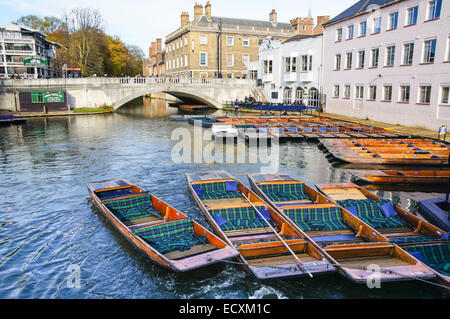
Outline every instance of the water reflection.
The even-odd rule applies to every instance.
[[[85,182],[111,178],[125,178],[147,189],[209,228],[202,214],[193,201],[186,186],[185,172],[225,169],[248,185],[246,174],[260,172],[260,164],[183,163],[175,166],[170,155],[174,143],[171,139],[172,131],[180,126],[192,131],[192,126],[184,122],[170,121],[169,115],[178,113],[176,109],[168,107],[166,100],[144,100],[141,104],[135,100],[116,114],[30,119],[26,125],[0,127],[0,171],[2,179],[0,186],[0,286],[0,298],[259,298],[276,296],[280,298],[352,298],[403,297],[430,298],[442,297],[442,291],[421,283],[414,282],[386,284],[382,289],[371,290],[354,284],[337,275],[318,277],[311,279],[294,279],[265,282],[255,281],[250,275],[234,265],[220,264],[187,274],[175,274],[159,268],[140,255],[112,228],[91,203],[85,186]],[[350,176],[345,169],[331,165],[326,154],[313,143],[288,143],[280,145],[280,171],[294,175],[309,184],[350,181]],[[413,192],[376,191],[381,197],[390,198],[416,213],[418,200],[439,195]],[[68,266],[78,264],[81,270],[81,289],[72,289],[67,286]]]

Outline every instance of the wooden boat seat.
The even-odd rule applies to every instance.
[[[254,228],[250,229],[234,230],[226,231],[224,232],[227,237],[231,237],[249,235],[260,234],[269,233],[273,233],[273,232],[270,227],[266,227],[262,228]]]
[[[288,254],[280,256],[276,256],[257,258],[248,258],[247,261],[250,266],[257,267],[277,267],[285,265],[296,264],[297,262],[291,254]],[[303,262],[313,262],[319,260],[310,255],[301,253],[295,255]]]
[[[342,229],[338,230],[320,231],[309,231],[305,233],[310,237],[316,237],[329,236],[340,235],[355,234],[355,232],[353,230],[349,229]]]
[[[413,229],[409,227],[395,227],[391,228],[377,228],[377,231],[383,234],[391,234],[404,233],[408,233],[412,232]]]
[[[203,200],[204,205],[207,206],[213,206],[227,204],[234,204],[247,203],[246,199],[242,197],[238,197],[240,198],[235,198],[219,199],[207,200]]]
[[[198,245],[193,246],[188,250],[184,251],[180,251],[178,250],[170,252],[164,255],[167,258],[172,260],[176,260],[185,258],[217,249],[217,247],[211,244],[200,244]]]
[[[131,226],[135,226],[145,224],[151,224],[163,221],[162,219],[158,218],[155,216],[149,216],[147,217],[140,218],[129,220],[127,220],[123,222],[126,226],[130,227]]]

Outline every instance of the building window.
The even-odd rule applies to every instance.
[[[430,104],[431,98],[431,86],[427,86],[429,85],[425,86],[420,86],[419,89],[419,103],[424,104]]]
[[[333,96],[333,97],[338,98],[340,94],[340,86],[338,85],[334,85]]]
[[[303,105],[303,101],[304,91],[301,87],[298,87],[296,90],[295,100],[296,104],[301,105]]]
[[[301,55],[301,68],[302,72],[312,71],[312,56],[307,55],[303,55],[302,57]],[[339,63],[339,70],[340,68],[340,61]]]
[[[381,17],[377,17],[373,19],[373,33],[377,33],[381,32],[382,17],[381,19]]]
[[[184,38],[184,45],[187,46],[188,44],[188,40],[187,36],[185,37]]]
[[[364,91],[364,86],[357,85],[355,88],[355,99],[363,99]]]
[[[336,54],[335,61],[335,70],[337,70],[337,71],[341,69],[341,54]]]
[[[227,46],[233,46],[234,44],[234,37],[230,36],[228,37],[227,38]]]
[[[407,25],[413,25],[417,24],[418,8],[418,6],[416,6],[407,9]]]
[[[363,50],[358,52],[358,68],[364,68],[365,62],[365,51]]]
[[[243,66],[247,66],[249,61],[249,55],[247,54],[243,54],[243,60],[242,58],[243,62]]]
[[[269,74],[267,73],[271,74],[272,72],[272,60],[264,60],[263,63],[263,73],[265,74]]]
[[[207,36],[205,35],[200,35],[200,45],[207,45]]]
[[[394,12],[389,15],[389,30],[392,30],[397,28],[398,24],[398,12]]]
[[[369,87],[369,93],[368,100],[376,100],[376,88],[378,88],[374,85],[370,86]]]
[[[391,45],[393,46],[388,46],[386,50],[386,66],[394,66],[395,58],[395,45]]]
[[[414,43],[407,43],[403,45],[403,64],[406,65],[410,65],[413,63],[414,47]]]
[[[349,27],[348,25],[348,34],[347,39],[353,39],[354,35],[354,25],[350,25]]]
[[[346,69],[351,69],[352,67],[352,52],[350,52],[346,54]]]
[[[434,63],[435,59],[436,47],[436,39],[432,39],[434,40],[428,40],[424,42],[424,53],[423,62],[426,63]]]
[[[283,93],[283,102],[289,104],[291,103],[291,88],[287,87],[285,87]]]
[[[367,23],[366,21],[362,21],[361,23],[360,21],[360,31],[359,36],[366,36],[367,30]]]
[[[385,85],[383,88],[383,100],[386,101],[392,101],[392,85]]]
[[[233,67],[234,65],[234,54],[232,53],[228,53],[226,56],[226,62],[227,66]]]
[[[292,61],[291,70],[292,72],[296,72],[297,62],[296,57],[292,57]]]
[[[450,85],[446,85],[441,87],[441,104],[445,104],[448,105],[450,104],[449,99],[449,97]]]
[[[33,92],[31,93],[32,103],[42,103],[43,101],[43,93],[41,92]]]
[[[249,46],[250,45],[250,41],[249,38],[243,38],[242,45],[245,46]]]
[[[207,57],[208,53],[204,52],[201,52],[200,55],[200,66],[207,66]]]
[[[434,0],[428,2],[428,20],[436,19],[440,17],[441,8],[442,2],[442,0]]]
[[[285,57],[285,72],[290,72],[291,68],[291,58],[289,57]]]
[[[344,98],[348,99],[350,98],[351,90],[351,86],[349,85],[345,85],[344,88]]]
[[[400,89],[399,101],[405,103],[409,103],[410,97],[410,86],[408,85],[402,85],[401,84]]]
[[[336,37],[336,41],[341,41],[342,39],[342,28],[338,28],[340,29],[337,29]]]
[[[185,65],[187,68],[188,64],[188,56],[189,55],[185,54]]]
[[[371,50],[372,53],[371,58],[371,67],[375,68],[378,67],[379,55],[379,48],[376,48]]]

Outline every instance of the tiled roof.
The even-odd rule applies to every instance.
[[[387,4],[396,2],[400,1],[404,1],[402,0],[361,0],[356,3],[323,25],[328,25],[351,17],[356,15],[367,11],[373,9],[374,6],[383,6]]]
[[[198,17],[197,23],[207,23],[211,22],[217,24],[221,19],[222,24],[232,25],[251,26],[267,28],[271,28],[287,30],[292,30],[291,24],[289,23],[278,22],[278,23],[274,25],[269,21],[256,20],[244,19],[235,18],[219,17],[212,16],[210,22],[205,15]]]
[[[296,35],[282,42],[285,43],[297,41],[303,39],[310,38],[314,38],[320,36],[322,36],[322,34],[318,35]]]

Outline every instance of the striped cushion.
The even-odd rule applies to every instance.
[[[259,186],[263,193],[267,195],[271,201],[288,201],[299,200],[310,199],[304,192],[304,184],[292,183],[294,184],[269,184],[259,185]]]
[[[210,210],[210,213],[213,217],[217,215],[221,216],[227,222],[221,225],[221,229],[225,231],[230,230],[236,230],[258,228],[268,227],[267,223],[259,218],[258,217],[259,214],[255,211],[253,207],[249,206],[250,207],[238,207],[230,208],[214,209]],[[263,210],[266,208],[263,206],[257,206],[257,210]]]
[[[438,272],[447,276],[450,276],[450,244],[449,243],[445,244],[430,245],[418,246],[412,246],[404,247],[405,250],[409,252],[420,252],[424,258],[426,264]]]
[[[402,244],[411,243],[431,242],[435,242],[440,240],[430,236],[408,236],[406,237],[396,237],[389,239],[393,242],[400,245]]]
[[[228,198],[238,198],[242,196],[241,193],[234,191],[226,191],[226,183],[224,182],[213,182],[215,183],[193,184],[194,188],[197,188],[202,190],[202,194],[199,194],[199,197],[203,200],[221,199]]]
[[[375,200],[369,199],[364,200],[349,200],[337,201],[338,205],[345,207],[353,206],[356,208],[358,217],[371,226],[375,228],[388,228],[403,227],[408,225],[404,221],[399,219],[395,217],[385,217],[379,207],[391,201],[384,199]]]
[[[304,231],[319,231],[326,230],[347,229],[348,227],[343,219],[342,221],[341,208],[339,207],[329,207],[327,208],[318,208],[296,209],[285,209],[284,213],[293,221]]]
[[[141,238],[162,254],[177,250],[184,251],[190,249],[191,247],[199,244],[208,243],[207,237],[194,234],[192,218],[185,218],[172,222],[166,223],[151,227],[134,231],[133,233]]]
[[[150,194],[146,194],[144,195],[122,199],[108,201],[104,202],[104,203],[113,214],[122,221],[130,220],[140,218],[151,216],[150,212],[152,209],[152,198]]]

